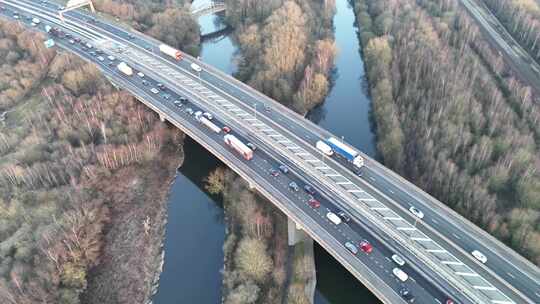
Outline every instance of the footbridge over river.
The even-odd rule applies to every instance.
[[[507,304],[540,302],[539,269],[462,217],[376,161],[351,148],[364,158],[364,165],[358,168],[336,153],[328,157],[316,148],[316,143],[331,138],[339,138],[243,83],[187,54],[178,61],[159,51],[161,42],[135,31],[126,29],[89,12],[78,10],[64,12],[61,20],[57,5],[36,0],[0,0],[5,8],[0,15],[30,28],[44,32],[46,26],[57,27],[63,32],[83,40],[85,44],[73,43],[62,36],[50,34],[57,46],[95,64],[111,82],[120,88],[127,90],[166,121],[179,128],[203,146],[249,182],[250,186],[266,197],[290,219],[289,233],[291,244],[307,236],[314,239],[385,303],[407,303],[413,294],[419,303],[452,303],[446,302]],[[245,143],[251,143],[253,156],[246,158],[225,143],[224,133],[229,133]],[[192,114],[198,111],[211,113],[215,128],[210,128]],[[13,18],[20,14],[39,18],[41,23],[33,26],[28,18]],[[122,61],[133,69],[133,73],[123,72],[116,66]],[[483,253],[487,260],[482,263],[470,254],[475,250]],[[288,166],[289,170],[277,170],[282,165]],[[160,92],[158,82],[167,88]],[[337,220],[328,214],[341,214]],[[403,261],[393,258],[397,253]],[[96,56],[96,50],[104,53]]]

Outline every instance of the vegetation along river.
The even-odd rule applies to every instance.
[[[165,252],[165,262],[158,292],[153,298],[154,304],[207,303],[221,303],[221,269],[223,265],[222,247],[225,234],[222,205],[219,197],[212,197],[205,192],[203,179],[220,164],[218,160],[191,139],[187,138],[185,145],[186,158],[172,187],[169,199],[168,221],[164,244]],[[360,52],[353,10],[347,0],[336,0],[337,11],[334,18],[335,36],[338,52],[330,92],[324,103],[310,112],[308,118],[339,136],[343,136],[347,141],[371,156],[375,154],[374,136],[369,121],[370,101],[365,82],[363,62]],[[377,299],[336,261],[316,244],[315,253],[317,272],[317,289],[315,299],[315,304],[378,303]],[[201,59],[230,74],[234,73],[235,67],[233,59],[236,48],[232,40],[227,35],[202,42]],[[199,19],[202,34],[210,33],[223,27],[216,16],[206,16]],[[202,0],[195,0],[194,5],[198,5]]]

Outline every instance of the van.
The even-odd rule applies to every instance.
[[[403,282],[407,281],[408,277],[408,275],[403,271],[399,268],[394,268],[392,272],[399,280]]]
[[[192,69],[198,72],[201,72],[202,70],[202,68],[198,65],[196,63],[192,63],[191,66]]]
[[[329,220],[336,225],[339,225],[341,223],[341,219],[335,214],[332,212],[328,212],[326,215],[326,216],[328,219]]]

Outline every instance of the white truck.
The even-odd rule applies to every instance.
[[[165,44],[160,44],[159,46],[159,50],[163,53],[177,60],[181,60],[182,58],[182,53],[178,50]]]
[[[221,132],[221,128],[216,125],[205,117],[200,117],[199,120],[200,123],[206,126],[211,130],[214,132],[219,134]]]
[[[117,66],[118,70],[124,74],[128,76],[132,76],[133,75],[133,71],[131,67],[129,66],[124,62],[120,62]]]
[[[326,155],[329,156],[333,155],[334,152],[330,146],[328,145],[323,141],[320,140],[316,142],[316,148],[322,152]]]
[[[248,160],[252,159],[253,155],[253,150],[246,146],[243,142],[233,135],[229,134],[224,135],[224,140],[227,145],[235,150],[239,153],[247,160]]]

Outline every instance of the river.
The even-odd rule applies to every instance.
[[[169,201],[168,220],[165,239],[165,262],[158,292],[153,298],[154,304],[213,303],[221,303],[221,270],[223,266],[223,256],[222,247],[225,235],[221,198],[211,196],[206,193],[203,186],[204,177],[222,163],[188,137],[185,144],[186,159],[173,184]],[[337,11],[334,21],[336,42],[339,52],[337,56],[332,88],[324,104],[309,113],[308,118],[339,136],[343,136],[349,142],[371,156],[375,154],[374,136],[369,123],[370,100],[367,94],[363,63],[359,50],[353,11],[346,0],[336,0]],[[380,303],[374,296],[334,259],[316,244],[315,259],[317,270],[317,286],[315,304]],[[229,74],[234,73],[235,67],[233,58],[236,47],[229,37],[225,36],[202,42],[201,59]],[[222,28],[218,17],[209,16],[198,19],[203,34]],[[192,5],[196,6],[204,0],[195,0]]]

